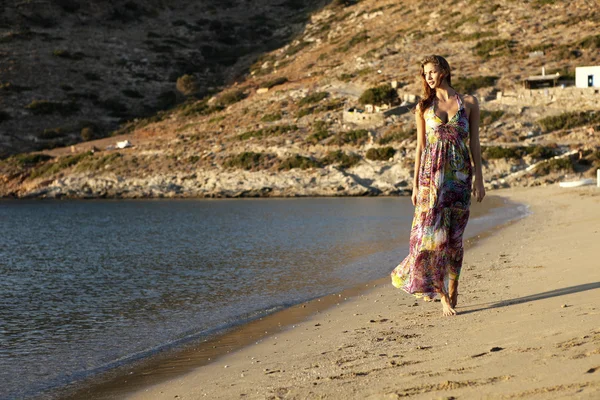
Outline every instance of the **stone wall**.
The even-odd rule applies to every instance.
[[[548,106],[554,108],[562,108],[568,110],[575,106],[578,108],[597,108],[600,101],[600,89],[594,88],[560,87],[534,89],[519,89],[515,91],[510,91],[498,92],[496,101],[502,104],[511,105],[534,106]]]

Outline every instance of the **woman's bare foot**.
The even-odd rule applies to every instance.
[[[449,295],[445,293],[441,294],[441,300],[443,308],[443,315],[446,316],[453,316],[457,314],[455,310],[451,305],[451,301],[449,296],[447,296]]]
[[[456,280],[450,280],[449,285],[449,290],[450,304],[452,308],[456,308],[457,304],[458,296],[458,281]]]

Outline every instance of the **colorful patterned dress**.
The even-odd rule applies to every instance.
[[[472,168],[467,143],[469,135],[469,123],[463,103],[457,93],[458,111],[446,124],[435,114],[434,104],[423,113],[426,126],[426,142],[422,153],[419,173],[417,202],[410,237],[410,253],[391,273],[392,285],[416,296],[433,298],[441,289],[447,293],[449,279],[459,279],[463,256],[462,236],[468,221],[472,178]]]

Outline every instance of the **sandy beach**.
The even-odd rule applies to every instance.
[[[539,399],[569,398],[600,399],[600,238],[600,189],[593,187],[566,189],[553,186],[502,190],[492,193],[530,206],[531,215],[476,239],[465,253],[457,317],[442,317],[440,303],[419,301],[392,286],[387,278],[379,281],[367,291],[353,297],[331,296],[332,306],[253,344],[182,376],[146,388],[128,397],[132,399],[317,399],[478,398],[516,398]]]

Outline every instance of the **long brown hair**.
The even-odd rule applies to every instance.
[[[451,82],[451,71],[450,66],[446,59],[438,55],[428,55],[421,62],[420,73],[423,89],[423,93],[422,98],[419,102],[417,109],[422,113],[430,107],[435,99],[436,93],[435,89],[430,88],[426,80],[424,72],[424,66],[427,64],[432,64],[438,66],[449,86],[452,87]]]

